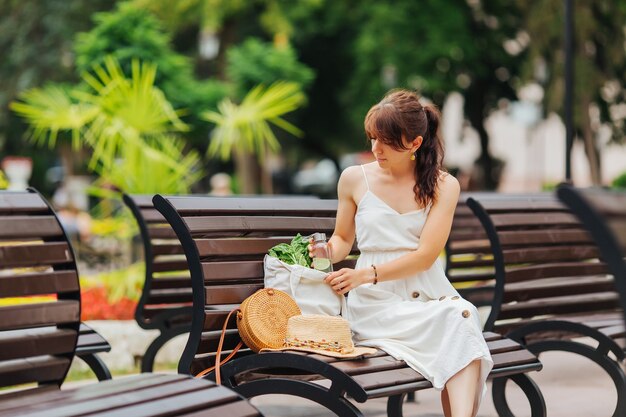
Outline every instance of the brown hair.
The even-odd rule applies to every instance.
[[[414,187],[415,199],[422,207],[437,200],[437,186],[440,173],[443,169],[442,163],[444,155],[443,143],[439,134],[440,114],[436,107],[432,105],[421,105],[418,94],[407,90],[392,90],[378,103],[370,108],[366,116],[364,124],[368,139],[374,138],[397,150],[405,150],[409,149],[403,141],[403,137],[408,141],[412,141],[418,136],[423,136],[422,144],[415,154],[416,158],[415,177],[416,183]]]

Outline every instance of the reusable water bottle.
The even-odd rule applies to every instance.
[[[314,233],[309,237],[313,239],[312,248],[312,255],[313,253],[312,265],[314,269],[324,272],[329,273],[333,271],[332,266],[330,249],[326,241],[326,237],[325,233]]]

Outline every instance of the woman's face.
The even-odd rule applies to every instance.
[[[408,143],[403,139],[404,144],[407,149],[401,149],[399,150],[375,138],[370,138],[372,152],[380,167],[396,166],[399,163],[405,163],[410,161],[410,157],[412,153],[412,143]]]

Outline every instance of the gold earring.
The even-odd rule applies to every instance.
[[[412,155],[411,153],[410,160],[413,161],[417,158],[416,157],[414,152]]]

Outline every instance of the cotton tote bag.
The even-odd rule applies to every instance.
[[[335,293],[329,285],[324,282],[327,273],[299,265],[289,265],[272,256],[266,255],[264,259],[264,287],[278,289],[290,295],[296,302],[303,314],[318,314],[336,316],[340,315],[345,304],[345,297]]]

